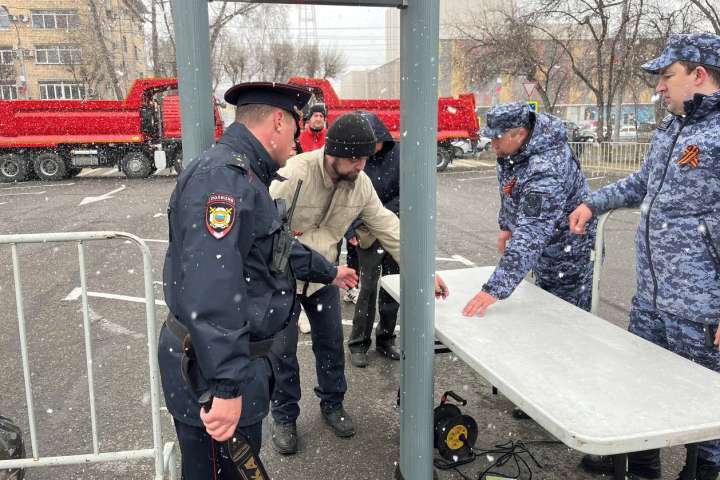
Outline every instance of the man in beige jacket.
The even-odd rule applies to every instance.
[[[327,133],[325,148],[305,153],[292,158],[277,173],[286,180],[276,180],[270,187],[271,197],[285,199],[290,205],[299,182],[303,181],[290,226],[301,243],[314,249],[331,261],[337,261],[337,244],[355,219],[361,219],[367,230],[399,263],[400,227],[398,216],[384,207],[363,169],[368,158],[374,152],[377,141],[368,120],[358,113],[350,113],[337,118]],[[273,420],[272,438],[275,449],[282,454],[294,454],[297,450],[297,436],[296,421],[299,415],[299,402],[301,393],[298,362],[296,357],[298,336],[296,323],[301,304],[310,320],[318,383],[315,391],[319,398],[323,417],[338,437],[349,437],[355,434],[352,419],[342,406],[347,386],[344,370],[345,365],[339,291],[337,287],[298,281],[297,301],[290,324],[276,338],[271,354],[271,361],[275,370],[275,387],[271,401]],[[436,296],[447,297],[447,286],[436,274],[435,288]],[[359,241],[363,241],[362,232],[358,232]]]

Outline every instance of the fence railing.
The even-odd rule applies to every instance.
[[[175,442],[168,442],[163,447],[160,423],[160,392],[157,354],[156,327],[151,255],[147,244],[135,235],[121,232],[102,231],[92,232],[0,235],[0,245],[9,244],[11,250],[21,353],[28,417],[32,458],[8,460],[0,460],[0,470],[107,462],[146,459],[154,459],[155,480],[162,480],[167,470],[171,480],[176,479],[175,464]],[[53,243],[59,242],[77,242],[78,251],[86,361],[92,442],[92,453],[75,455],[41,457],[38,441],[28,347],[23,293],[20,275],[20,263],[17,250],[18,244]],[[135,243],[142,252],[144,272],[144,284],[146,311],[148,357],[153,444],[151,448],[106,452],[100,452],[98,436],[94,381],[94,360],[85,263],[85,242],[110,239],[125,239]]]
[[[570,146],[582,166],[583,170],[588,171],[604,173],[616,172],[621,173],[629,173],[639,170],[648,151],[650,143],[616,142],[606,142],[602,143],[586,142],[572,142]]]

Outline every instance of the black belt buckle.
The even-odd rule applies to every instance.
[[[271,480],[262,463],[253,451],[248,441],[241,435],[237,434],[232,438],[225,442],[225,446],[234,466],[235,466],[241,480]]]

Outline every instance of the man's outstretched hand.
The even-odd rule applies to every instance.
[[[491,295],[483,291],[481,291],[473,297],[468,303],[463,310],[463,315],[470,317],[479,314],[480,316],[484,315],[488,307],[497,301],[497,299]]]
[[[338,266],[336,276],[332,283],[334,285],[340,288],[345,289],[353,288],[357,287],[358,283],[358,276],[355,270],[351,268],[343,266]]]
[[[443,279],[436,272],[435,277],[435,297],[438,298],[446,299],[449,294],[449,290]]]

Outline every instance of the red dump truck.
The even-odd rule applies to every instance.
[[[457,98],[440,98],[438,105],[437,166],[438,171],[446,169],[454,157],[451,142],[458,139],[478,140],[479,126],[475,110],[476,105],[474,94],[462,94]],[[339,116],[350,111],[361,110],[372,112],[380,117],[395,138],[399,139],[401,135],[400,128],[400,101],[396,99],[339,99],[331,84],[327,80],[301,77],[291,77],[289,83],[309,88],[315,95],[311,102],[325,102],[328,112],[328,126]]]
[[[144,178],[155,171],[155,152],[164,151],[167,165],[182,168],[182,153],[179,98],[176,93],[177,79],[137,79],[123,101],[97,100],[0,100],[0,182],[15,182],[37,177],[43,180],[58,180],[76,175],[84,168],[117,166],[129,178]],[[222,134],[223,125],[219,112],[215,107],[216,138]]]

